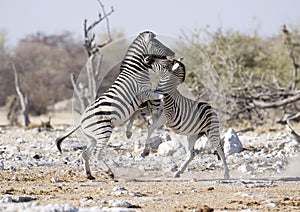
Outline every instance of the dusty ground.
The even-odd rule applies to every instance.
[[[180,178],[174,179],[170,171],[156,169],[143,171],[139,166],[144,166],[147,162],[135,161],[122,167],[120,162],[114,169],[116,176],[114,181],[104,173],[98,170],[95,174],[96,180],[92,181],[85,179],[82,163],[77,161],[78,153],[73,147],[73,138],[63,146],[65,153],[61,157],[53,144],[54,139],[63,133],[64,129],[59,128],[60,124],[70,123],[65,116],[64,122],[60,119],[54,130],[38,132],[34,129],[26,130],[2,126],[0,134],[0,159],[11,158],[9,162],[4,160],[5,167],[0,173],[0,199],[7,194],[22,196],[33,196],[38,198],[34,201],[43,205],[54,203],[60,203],[83,207],[102,206],[111,206],[111,200],[123,200],[133,204],[129,207],[138,211],[182,211],[243,210],[248,209],[260,211],[300,211],[300,177],[278,174],[261,173],[256,175],[247,175],[239,173],[233,164],[229,163],[232,180],[222,180],[222,167],[218,162],[216,168],[212,170],[199,167],[194,162],[188,171]],[[115,155],[133,151],[133,146],[131,150],[119,149],[112,149]],[[123,136],[116,134],[112,139],[119,141]],[[17,150],[9,150],[10,146],[15,146]],[[295,168],[300,169],[299,163]],[[54,114],[53,121],[57,118]],[[128,146],[133,145],[128,142]],[[97,170],[94,165],[93,170]]]
[[[193,180],[160,178],[148,179],[118,179],[118,182],[112,181],[101,175],[97,175],[97,180],[93,181],[89,181],[84,178],[81,173],[74,173],[70,171],[60,172],[57,167],[51,168],[33,168],[31,172],[17,171],[18,181],[14,180],[15,174],[7,172],[2,172],[2,185],[0,190],[1,194],[25,195],[29,195],[37,197],[37,201],[42,204],[57,203],[68,203],[76,206],[80,206],[80,201],[84,198],[95,200],[102,200],[91,204],[88,206],[99,205],[105,206],[109,200],[114,199],[125,200],[133,204],[134,207],[142,211],[191,211],[195,209],[195,211],[226,210],[231,210],[254,209],[260,211],[293,211],[300,210],[300,186],[299,179],[295,181],[276,180],[272,182],[268,180],[258,180],[262,187],[252,188],[247,188],[246,184],[250,185],[257,179],[252,179],[248,181],[230,180],[231,181],[208,180]],[[125,187],[126,191],[118,196],[112,193],[114,187],[121,186]],[[63,181],[58,183],[51,181],[51,176],[57,176]]]

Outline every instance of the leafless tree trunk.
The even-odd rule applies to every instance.
[[[27,126],[31,123],[30,122],[28,114],[28,99],[26,94],[22,91],[20,87],[18,75],[17,70],[14,64],[12,66],[14,72],[15,84],[16,91],[20,100],[22,110],[23,118],[23,126]]]
[[[103,14],[103,16],[99,12],[99,19],[93,22],[91,25],[87,26],[87,19],[84,20],[84,46],[89,57],[85,66],[87,74],[87,84],[81,84],[80,86],[76,84],[75,76],[73,73],[71,76],[72,83],[73,85],[74,91],[79,99],[81,110],[81,112],[86,108],[88,104],[95,100],[97,93],[97,80],[99,76],[102,62],[102,56],[100,53],[100,49],[109,44],[112,40],[110,30],[109,21],[108,17],[115,11],[112,6],[110,12],[106,13],[104,6],[100,0],[97,0],[100,6]],[[103,43],[99,45],[95,43],[95,35],[92,31],[96,25],[105,20],[106,22],[106,26],[107,30],[108,40]]]

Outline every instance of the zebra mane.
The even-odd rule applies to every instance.
[[[173,61],[173,65],[172,70],[173,74],[175,74],[178,78],[181,84],[182,83],[185,81],[186,76],[186,72],[185,65],[180,61],[182,60],[178,60],[174,59]],[[173,67],[177,64],[179,64],[175,67]],[[174,71],[173,69],[174,68]]]
[[[125,64],[124,68],[125,67],[127,62],[130,61],[134,60],[139,62],[142,67],[143,65],[145,70],[146,69],[151,68],[149,63],[144,59],[147,57],[154,58],[165,59],[168,57],[172,57],[176,54],[174,52],[154,37],[156,37],[156,36],[153,32],[147,31],[140,33],[134,40],[129,47],[123,60],[121,64],[121,68],[120,72],[121,74],[125,69],[122,68]]]

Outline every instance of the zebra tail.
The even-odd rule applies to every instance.
[[[62,153],[61,146],[62,141],[77,130],[78,129],[80,128],[80,124],[77,125],[77,126],[70,131],[66,133],[66,134],[61,137],[56,139],[55,143],[60,153]]]

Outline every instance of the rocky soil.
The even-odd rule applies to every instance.
[[[4,126],[0,127],[0,211],[214,211],[300,211],[300,164],[299,145],[286,131],[270,133],[258,134],[254,133],[238,134],[239,141],[242,146],[241,152],[232,154],[227,156],[231,176],[231,180],[224,180],[222,164],[206,145],[204,140],[197,144],[198,151],[196,156],[184,174],[179,178],[173,178],[173,173],[185,158],[185,151],[180,141],[184,142],[185,138],[163,130],[157,131],[153,136],[153,147],[159,147],[144,159],[138,156],[138,151],[146,136],[146,131],[135,127],[132,139],[126,139],[124,127],[116,128],[109,142],[103,151],[102,158],[112,169],[115,175],[115,180],[111,179],[101,168],[101,164],[95,162],[92,166],[96,180],[90,181],[86,180],[80,154],[87,144],[84,138],[79,134],[71,136],[62,144],[63,154],[59,154],[54,144],[55,139],[71,127],[60,123],[52,129],[47,129],[34,127],[26,130],[21,128]],[[227,146],[229,152],[238,145]]]

